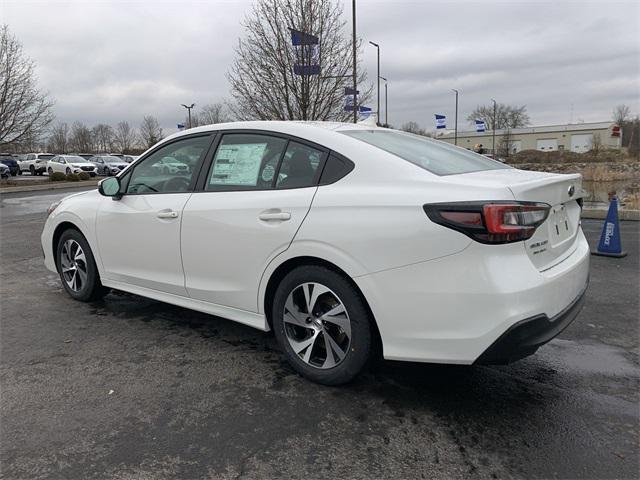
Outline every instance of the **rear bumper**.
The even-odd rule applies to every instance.
[[[476,360],[474,364],[507,364],[535,353],[537,349],[557,336],[575,319],[582,309],[587,286],[583,290],[574,301],[558,314],[551,318],[544,314],[535,316],[521,321],[513,325],[504,333]]]
[[[571,248],[571,253],[560,264],[542,272],[536,269],[526,254],[522,243],[494,246],[473,242],[462,252],[429,261],[353,278],[369,303],[382,338],[384,357],[388,359],[439,363],[472,364],[479,360],[497,340],[523,322],[538,326],[518,330],[508,337],[512,342],[528,331],[531,336],[515,349],[516,353],[506,356],[513,359],[528,348],[533,351],[559,333],[563,328],[541,328],[541,319],[553,323],[557,318],[565,327],[577,314],[582,303],[575,301],[583,295],[589,276],[589,248],[583,233],[579,231]]]

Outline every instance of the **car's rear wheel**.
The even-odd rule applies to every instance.
[[[47,169],[49,175],[52,175],[53,171],[51,167],[49,167],[48,170]]]
[[[72,298],[82,301],[92,301],[102,298],[108,291],[101,283],[93,255],[88,243],[82,234],[74,229],[67,229],[60,237],[56,251],[56,261],[59,274],[64,288]]]
[[[321,266],[310,265],[298,267],[285,276],[276,290],[273,304],[272,319],[276,337],[290,364],[302,375],[316,382],[327,385],[338,385],[348,382],[360,373],[371,356],[372,346],[372,319],[360,294],[350,282],[337,272]]]

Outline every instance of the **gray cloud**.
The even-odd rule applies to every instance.
[[[504,103],[526,104],[534,125],[568,122],[573,104],[573,120],[597,121],[609,119],[614,105],[628,103],[634,112],[640,112],[640,48],[638,39],[640,8],[636,2],[553,2],[529,1],[493,2],[358,0],[358,34],[366,42],[371,39],[381,45],[382,75],[389,78],[389,120],[397,125],[412,119],[431,129],[435,112],[453,117],[453,87],[460,90],[460,126],[466,126],[465,117],[476,105],[489,103],[491,97]],[[251,0],[199,2],[151,1],[117,1],[107,2],[3,0],[2,19],[23,42],[27,54],[36,60],[41,85],[56,99],[56,114],[61,121],[81,120],[89,124],[127,120],[137,125],[144,114],[155,114],[169,133],[185,115],[180,103],[192,102],[201,105],[229,96],[225,74],[233,56],[233,47],[242,33],[241,20],[250,8]],[[375,49],[366,45],[362,59],[372,82],[376,76]],[[350,21],[350,1],[345,2],[345,20]]]

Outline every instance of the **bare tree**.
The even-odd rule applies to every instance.
[[[630,118],[631,114],[630,107],[624,104],[622,104],[615,107],[613,111],[613,119],[616,124],[620,126],[624,126]]]
[[[240,39],[235,51],[236,57],[227,75],[234,101],[230,106],[232,114],[238,119],[285,120],[346,120],[353,114],[344,110],[344,88],[352,86],[352,40],[345,32],[342,4],[332,0],[257,0],[252,11],[244,20],[245,36]],[[317,48],[307,45],[300,47],[292,47],[290,27],[317,37],[319,41]],[[360,92],[359,103],[363,104],[370,97],[371,87],[365,87],[366,74],[363,68],[359,68],[358,84]],[[296,75],[293,68],[296,64],[308,66],[314,64],[320,65],[320,74],[308,75]]]
[[[151,116],[145,116],[140,126],[140,138],[146,148],[148,148],[152,146],[158,142],[163,138],[163,132],[160,126],[158,121],[155,117]]]
[[[85,152],[91,152],[93,144],[92,132],[84,123],[77,121],[72,124],[69,140],[70,149],[78,153]]]
[[[224,123],[230,121],[229,116],[227,112],[225,104],[220,102],[215,102],[217,103],[208,104],[202,107],[198,115],[199,125],[204,125],[220,123]]]
[[[113,141],[113,137],[114,133],[113,129],[110,125],[104,124],[99,124],[94,126],[92,130],[93,139],[97,150],[101,152],[107,152],[111,149]]]
[[[499,157],[507,159],[513,152],[514,144],[513,140],[513,136],[510,128],[506,128],[500,138],[497,150],[497,154]]]
[[[405,123],[399,128],[402,130],[409,133],[426,136],[427,134],[426,130],[421,127],[420,126],[417,122],[413,121],[410,121]]]
[[[526,111],[526,105],[518,106],[513,106],[502,104],[497,104],[495,118],[496,122],[495,129],[509,129],[525,127],[530,124],[530,119]],[[492,129],[494,124],[494,109],[493,105],[488,105],[484,106],[478,106],[467,118],[468,123],[475,124],[475,120],[484,120],[488,129]]]
[[[122,121],[117,124],[114,132],[113,141],[115,147],[119,152],[124,153],[129,153],[134,146],[137,139],[137,135],[134,129],[130,125],[127,121]]]
[[[10,33],[7,24],[0,28],[0,146],[12,144],[19,144],[23,141],[41,136],[53,120],[52,106],[54,102],[36,87],[35,63],[23,54],[22,46],[15,36]]]
[[[64,123],[58,123],[51,129],[48,141],[48,150],[53,153],[62,154],[68,153],[69,149],[69,128],[67,124],[63,122]]]

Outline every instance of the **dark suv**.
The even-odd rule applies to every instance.
[[[19,170],[18,163],[16,159],[12,154],[8,154],[0,153],[0,162],[6,165],[9,169],[11,175],[14,176],[18,174]]]

